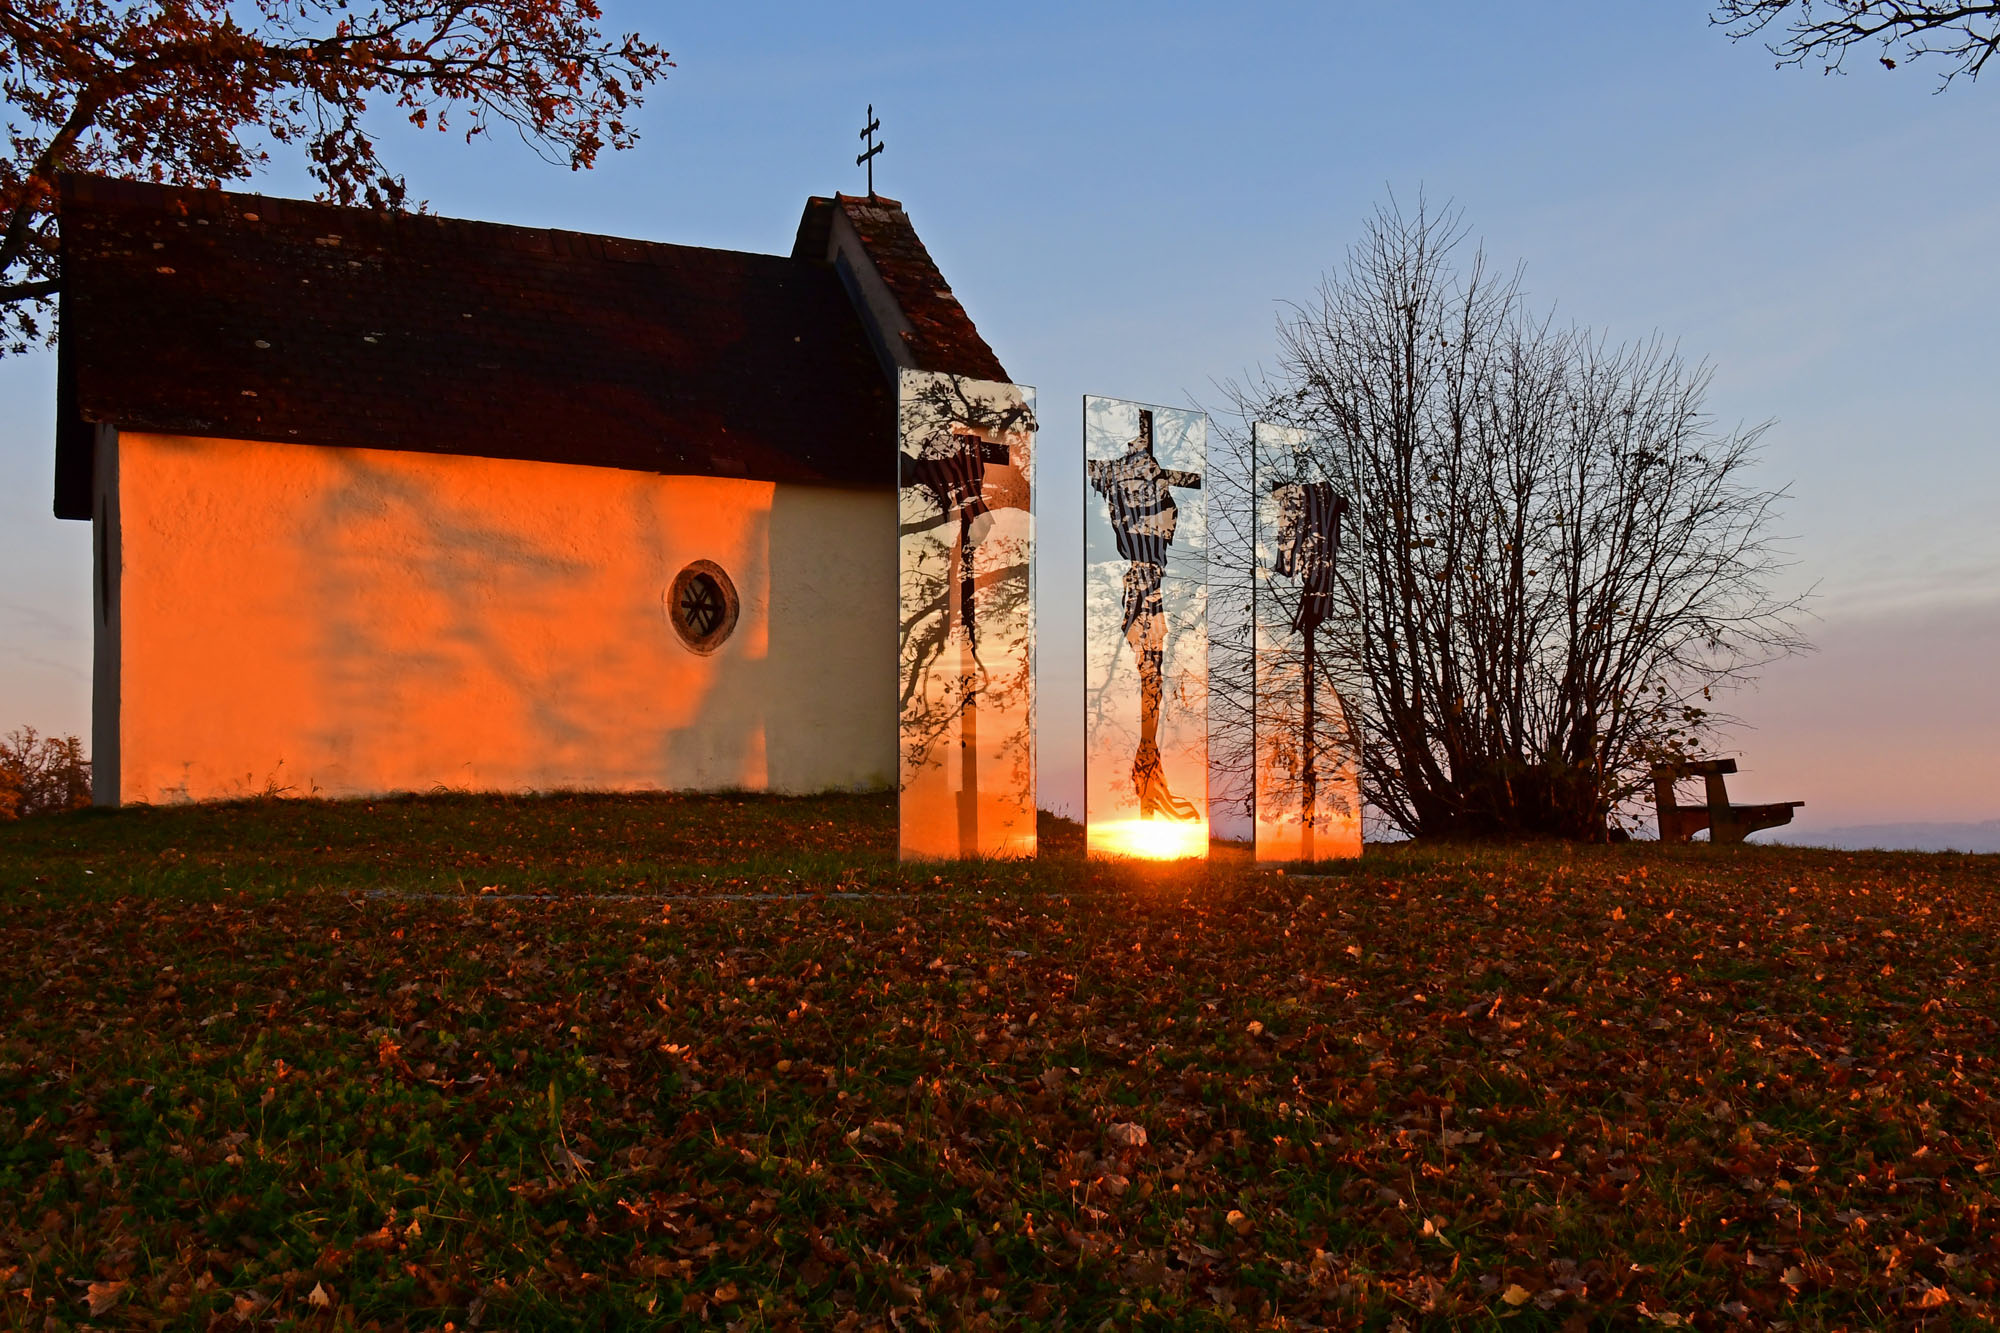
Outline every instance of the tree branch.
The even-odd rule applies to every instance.
[[[61,286],[60,278],[40,281],[0,286],[0,305],[44,299],[58,292]]]

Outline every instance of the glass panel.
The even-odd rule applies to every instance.
[[[1202,477],[1207,465],[1207,418],[1199,413],[1089,396],[1085,399],[1086,719],[1085,767],[1087,848],[1093,855],[1159,858],[1204,857],[1208,854],[1207,523]]]
[[[1253,426],[1256,517],[1256,569],[1254,585],[1256,860],[1288,862],[1344,858],[1361,855],[1359,766],[1360,717],[1348,703],[1358,699],[1344,644],[1357,619],[1360,564],[1355,548],[1360,526],[1347,518],[1348,501],[1329,479],[1317,441],[1302,431],[1260,423]]]
[[[1036,850],[1032,479],[1033,389],[905,369],[899,380],[900,848],[903,859],[1032,856]]]

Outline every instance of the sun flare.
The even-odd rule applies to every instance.
[[[1094,856],[1152,860],[1168,860],[1205,857],[1209,851],[1209,829],[1206,820],[1185,823],[1166,820],[1131,819],[1089,824],[1087,828],[1087,852]]]

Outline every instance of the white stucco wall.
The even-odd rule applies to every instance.
[[[116,553],[109,617],[100,617],[99,710],[95,752],[112,760],[104,781],[120,800],[158,802],[286,791],[335,797],[430,789],[743,789],[791,792],[892,786],[896,767],[894,495],[527,462],[126,433],[118,437],[105,548]],[[708,657],[687,649],[670,624],[664,598],[678,570],[703,558],[721,565],[737,588],[742,612],[733,636]]]

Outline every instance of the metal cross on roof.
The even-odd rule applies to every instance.
[[[875,115],[872,104],[868,105],[868,123],[858,136],[869,144],[867,150],[856,158],[856,165],[865,164],[867,168],[868,194],[871,199],[875,197],[873,182],[873,159],[883,151],[885,144],[873,141],[873,135],[881,129],[881,122]]]

